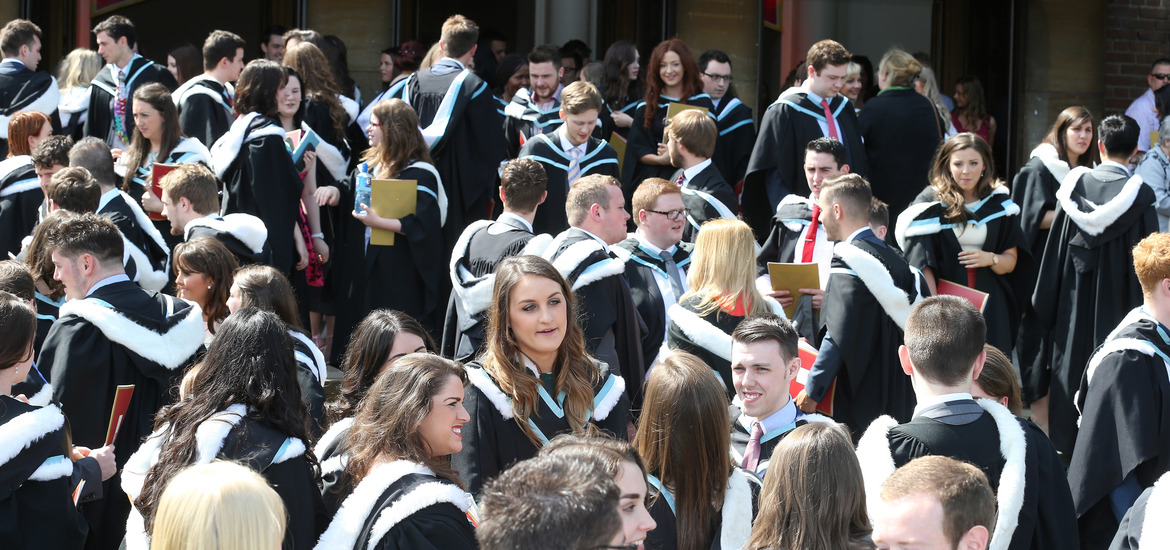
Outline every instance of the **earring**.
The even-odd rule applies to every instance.
[[[212,286],[210,285],[206,288],[209,290],[213,289],[212,288]]]

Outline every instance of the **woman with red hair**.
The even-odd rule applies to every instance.
[[[52,130],[49,117],[37,111],[24,111],[16,114],[8,122],[7,128],[8,148],[7,158],[0,163],[0,196],[5,198],[0,205],[0,253],[3,257],[20,252],[20,243],[23,237],[29,235],[37,222],[37,212],[44,198],[30,155],[32,150],[45,138],[49,136]]]
[[[653,50],[646,68],[646,86],[645,99],[635,112],[629,136],[627,151],[627,160],[624,164],[622,181],[628,203],[637,184],[647,178],[658,177],[669,179],[675,170],[663,139],[667,111],[671,103],[680,103],[706,109],[709,114],[714,107],[710,97],[704,93],[698,65],[691,50],[682,39],[673,38],[662,42]]]

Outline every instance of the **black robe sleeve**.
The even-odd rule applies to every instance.
[[[465,514],[460,513],[458,508],[448,503],[439,503],[422,509],[399,522],[386,533],[374,548],[380,550],[475,550],[478,546],[473,529]]]
[[[289,518],[282,547],[286,549],[299,550],[311,550],[315,546],[318,537],[324,530],[330,518],[326,516],[322,498],[317,486],[312,469],[304,455],[268,467],[262,473],[265,479],[279,495],[285,506]]]
[[[324,432],[326,395],[323,387],[319,381],[313,366],[297,361],[297,380],[302,393],[302,398],[309,412],[311,433],[316,438]]]
[[[1012,537],[1011,549],[1055,550],[1080,547],[1078,533],[1071,527],[1076,515],[1062,461],[1045,433],[1034,423],[1021,419],[1027,442],[1026,457],[1027,485],[1018,525]]]
[[[303,183],[282,140],[275,135],[254,140],[245,144],[237,159],[224,175],[223,179],[229,193],[227,213],[240,212],[255,215],[264,221],[269,231],[268,242],[272,249],[272,266],[290,276],[295,261],[295,251],[292,231],[299,218],[298,213],[299,203],[303,188]]]
[[[111,343],[96,326],[77,317],[68,317],[55,323],[47,336],[38,361],[38,368],[45,372],[51,372],[50,378],[54,389],[54,401],[60,403],[65,414],[70,417],[72,440],[75,444],[95,448],[101,447],[105,437],[115,386],[109,373],[114,369],[109,363]]]
[[[184,136],[197,139],[207,147],[210,148],[220,136],[224,135],[230,127],[230,122],[225,115],[224,107],[207,95],[202,93],[190,93],[184,101],[179,114],[180,127]]]

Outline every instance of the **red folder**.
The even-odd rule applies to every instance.
[[[154,163],[152,166],[152,174],[150,190],[155,196],[161,200],[161,196],[162,192],[160,184],[162,178],[167,174],[181,165],[177,164],[172,164]],[[160,212],[147,212],[149,219],[156,221],[162,221],[168,219]]]
[[[122,424],[130,403],[134,390],[135,385],[119,385],[116,390],[114,401],[108,426],[104,445],[107,446],[112,444],[115,440]]]
[[[811,367],[815,362],[818,352],[806,339],[801,338],[798,343],[798,355],[801,361],[801,366],[790,385],[790,395],[795,396],[804,389]],[[835,379],[831,384],[824,397],[817,405],[817,412],[829,416],[833,416],[833,406],[836,383]]]
[[[959,284],[943,279],[939,279],[937,283],[937,293],[940,295],[946,295],[957,296],[968,300],[982,313],[986,305],[988,294],[984,292]]]

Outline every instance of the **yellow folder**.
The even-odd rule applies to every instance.
[[[390,219],[400,219],[408,215],[416,213],[417,203],[417,180],[375,179],[371,181],[371,207],[380,217]],[[371,228],[371,245],[390,246],[395,245],[395,233],[389,230],[376,228]]]
[[[804,294],[797,290],[803,288],[807,289],[820,288],[819,267],[817,263],[782,263],[768,262],[767,266],[771,285],[773,291],[786,290],[793,299],[793,304],[784,309],[789,320],[795,315],[797,302]]]

